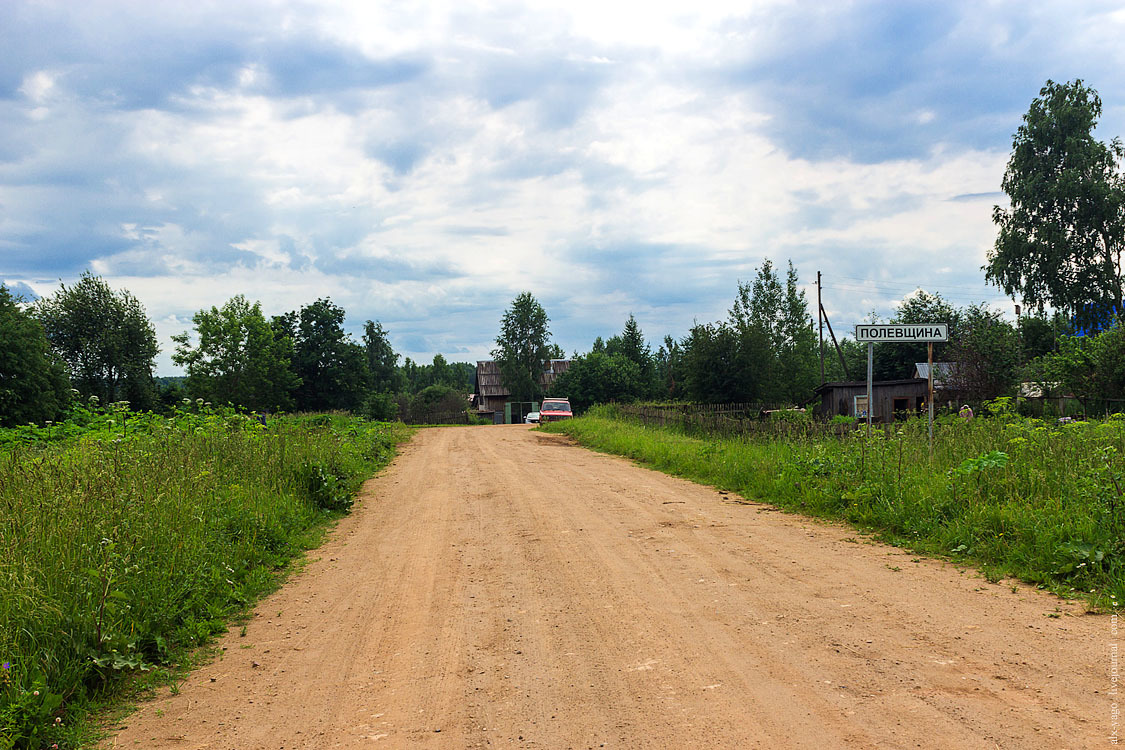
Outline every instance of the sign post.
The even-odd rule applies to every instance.
[[[873,407],[873,343],[916,343],[921,342],[928,343],[928,406],[930,451],[932,456],[933,445],[933,343],[948,341],[948,325],[944,323],[927,323],[923,324],[856,324],[856,341],[868,343],[868,364],[867,387],[868,400],[867,411],[867,433],[870,438]]]
[[[868,342],[867,347],[867,405],[866,409],[867,437],[870,438],[872,422],[873,390],[873,342]]]
[[[933,456],[933,416],[934,412],[933,397],[933,342],[927,342],[928,354],[928,416],[929,438],[929,448],[931,460]]]

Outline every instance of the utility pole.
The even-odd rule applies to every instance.
[[[823,387],[825,381],[824,349],[823,328],[823,320],[824,320],[821,289],[821,273],[818,269],[817,276],[817,292],[819,339],[820,383]]]

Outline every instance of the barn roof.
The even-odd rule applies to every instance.
[[[491,397],[508,395],[508,389],[502,385],[499,367],[495,361],[477,361],[477,390],[483,397]]]
[[[567,359],[551,359],[549,369],[544,372],[540,378],[540,384],[545,391],[549,391],[550,387],[557,379],[559,375],[568,370],[571,364],[571,360]]]
[[[479,394],[484,397],[501,397],[510,395],[510,391],[502,383],[499,365],[494,361],[477,361],[477,389]],[[540,375],[539,384],[547,391],[559,375],[569,369],[572,360],[566,359],[552,359],[549,363],[549,367]]]

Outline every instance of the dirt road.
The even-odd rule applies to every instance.
[[[251,749],[336,748],[1070,748],[1108,745],[1111,730],[1110,619],[1023,586],[991,584],[969,572],[858,539],[854,532],[787,515],[579,448],[519,425],[422,430],[386,471],[367,485],[360,503],[302,573],[258,607],[243,638],[235,628],[223,642],[225,656],[195,673],[177,694],[146,703],[106,747]]]

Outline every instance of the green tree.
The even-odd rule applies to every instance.
[[[455,362],[449,365],[451,371],[454,379],[454,386],[466,393],[470,393],[474,391],[476,383],[476,366],[468,362]]]
[[[155,331],[141,303],[126,290],[116,292],[102,279],[86,271],[74,286],[62,284],[54,295],[38,300],[33,311],[41,322],[53,349],[66,364],[73,386],[86,396],[97,396],[104,403],[125,399],[136,409],[151,409],[155,404],[155,389],[153,381],[153,362],[159,350]]]
[[[280,410],[293,408],[292,392],[300,385],[300,378],[290,369],[293,352],[292,341],[288,336],[276,334],[261,312],[260,303],[250,304],[243,295],[236,295],[221,307],[198,311],[193,317],[198,343],[192,346],[187,331],[172,337],[177,345],[172,358],[175,363],[185,367],[187,372],[186,388],[190,394],[218,403],[229,403],[255,410]]]
[[[322,298],[301,308],[294,318],[292,369],[302,382],[294,391],[296,408],[304,411],[355,410],[359,408],[366,391],[365,351],[343,330],[345,310],[327,298]],[[284,331],[285,325],[275,325],[275,331],[279,328]]]
[[[783,374],[784,382],[778,390],[775,400],[783,400],[790,403],[797,403],[811,396],[818,382],[819,370],[816,334],[813,329],[805,292],[800,287],[797,272],[790,260],[787,270],[785,292],[780,322],[783,338],[778,354],[778,369]]]
[[[680,343],[667,334],[654,359],[656,374],[661,390],[657,397],[668,399],[679,399],[683,394],[683,349]]]
[[[1057,347],[1057,341],[1061,335],[1073,332],[1069,323],[1061,314],[1057,313],[1050,315],[1044,312],[1036,312],[1032,314],[1022,316],[1019,321],[1019,329],[1021,340],[1021,350],[1023,359],[1029,361],[1054,351]]]
[[[1082,327],[1104,327],[1107,316],[1123,319],[1121,251],[1125,248],[1125,181],[1118,167],[1125,151],[1119,138],[1107,144],[1094,139],[1093,132],[1103,107],[1097,92],[1079,80],[1061,85],[1049,80],[1031,106],[1014,136],[1013,149],[1001,186],[1010,199],[1010,208],[993,207],[993,219],[1000,230],[985,267],[986,277],[1010,295],[1019,294],[1027,304],[1041,310],[1045,304],[1067,312]]]
[[[734,304],[729,313],[729,319],[732,326],[741,331],[754,327],[759,327],[775,351],[779,349],[785,337],[782,318],[783,312],[784,291],[769,259],[765,259],[751,284],[739,282]]]
[[[900,324],[947,323],[949,327],[950,341],[955,341],[959,334],[962,312],[954,307],[938,293],[932,294],[921,290],[902,302],[890,322]],[[928,361],[928,349],[925,343],[878,344],[874,348],[874,378],[881,380],[911,378],[916,363]],[[934,343],[934,361],[945,361],[948,343]],[[866,378],[866,354],[858,371],[853,369],[853,376],[860,380]]]
[[[434,355],[430,369],[430,378],[431,384],[452,388],[456,386],[456,373],[450,366],[442,354],[438,353]]]
[[[433,384],[424,388],[412,396],[409,403],[408,417],[411,422],[438,422],[446,420],[467,410],[469,406],[464,394],[454,387],[443,384]]]
[[[785,283],[781,282],[770,260],[765,259],[752,284],[739,283],[734,304],[729,313],[729,325],[737,335],[739,349],[737,357],[742,378],[756,378],[755,382],[741,382],[736,391],[745,394],[753,393],[755,397],[738,400],[760,400],[779,403],[800,401],[810,395],[818,377],[816,339],[811,326],[805,294],[800,288],[797,273],[791,262],[788,266]]]
[[[947,385],[959,393],[959,399],[980,402],[984,400],[1012,394],[1018,382],[1018,369],[1020,349],[1019,334],[1014,326],[1001,318],[999,314],[988,310],[984,305],[972,305],[964,312],[959,323],[958,334],[946,351],[945,359],[953,363],[953,369]]]
[[[619,353],[592,352],[584,356],[574,359],[567,370],[560,374],[551,388],[551,394],[568,398],[573,408],[581,412],[595,404],[615,402],[632,402],[646,395],[645,385],[638,365],[632,360]]]
[[[1090,408],[1104,406],[1107,410],[1122,411],[1121,399],[1125,399],[1125,329],[1115,327],[1092,336],[1061,336],[1056,350],[1030,363],[1028,369],[1034,379],[1044,384],[1055,395],[1060,391],[1073,393]]]
[[[682,343],[685,396],[692,401],[707,403],[740,402],[756,401],[760,398],[769,362],[769,348],[765,335],[759,327],[750,326],[742,331],[724,322],[712,324],[696,324]]]
[[[548,327],[549,319],[544,309],[528,291],[517,296],[502,318],[500,335],[496,338],[497,348],[491,352],[499,367],[502,381],[509,390],[513,400],[522,401],[539,400],[542,394],[540,379],[551,357],[550,332]]]
[[[70,400],[70,385],[67,379],[64,366],[51,349],[42,325],[32,314],[22,309],[4,285],[0,283],[0,426],[7,427],[56,419]]]
[[[416,393],[427,386],[428,375],[423,366],[418,365],[410,357],[406,357],[400,370],[401,375],[405,392],[410,393]]]
[[[827,341],[825,347],[825,369],[826,381],[865,380],[867,363],[866,345],[858,342],[851,338],[843,337],[838,340],[840,352],[838,355],[831,341]],[[848,366],[846,372],[840,362],[840,354]]]
[[[364,326],[363,342],[370,388],[374,393],[393,393],[398,391],[402,385],[398,365],[399,354],[395,353],[389,339],[389,335],[379,322],[368,320]]]
[[[648,398],[655,390],[655,371],[651,347],[646,343],[642,332],[633,315],[630,314],[620,335],[611,337],[605,344],[606,353],[612,355],[616,354],[622,356],[635,364],[640,376],[641,395]]]

